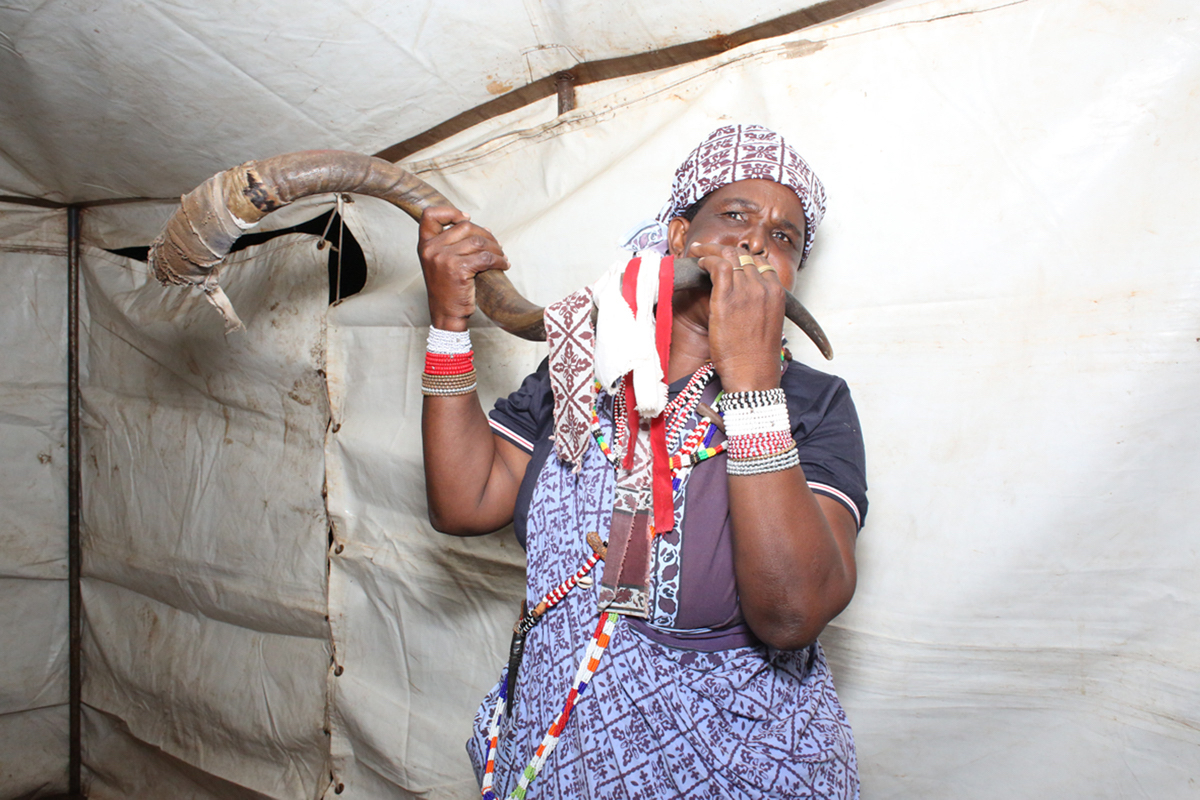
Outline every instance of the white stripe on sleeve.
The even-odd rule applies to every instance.
[[[488,417],[489,424],[493,431],[525,450],[532,455],[534,447],[533,443],[513,431],[490,417]]]
[[[830,496],[846,505],[853,515],[855,519],[857,528],[861,528],[862,522],[859,509],[854,501],[845,493],[835,488],[825,484],[809,481],[808,485],[811,490]]]

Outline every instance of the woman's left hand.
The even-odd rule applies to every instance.
[[[693,243],[687,255],[698,258],[699,266],[711,275],[713,286],[709,302],[708,335],[712,361],[726,391],[766,390],[779,387],[779,357],[785,305],[785,291],[775,267],[761,257],[753,258],[744,250],[726,245]]]

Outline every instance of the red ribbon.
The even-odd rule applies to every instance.
[[[666,426],[665,414],[661,414],[650,421],[651,450],[653,458],[652,487],[655,533],[665,533],[674,528],[674,507],[670,463],[665,434]],[[655,342],[663,375],[667,375],[671,341],[673,314],[672,307],[674,267],[673,257],[669,256],[662,259],[659,264],[658,291],[655,320]],[[628,426],[623,467],[629,470],[633,465],[634,445],[640,422],[632,380],[626,380],[625,391]],[[622,295],[635,317],[637,312],[636,285],[641,262],[636,256],[626,267],[622,280]]]
[[[674,526],[674,506],[670,465],[665,433],[666,425],[666,413],[661,413],[651,421],[651,445],[653,457],[653,496],[655,524],[655,532],[661,534],[671,531]],[[659,267],[658,286],[658,301],[656,311],[656,345],[664,378],[668,370],[673,318],[672,302],[674,266],[673,257],[667,256],[661,260]]]

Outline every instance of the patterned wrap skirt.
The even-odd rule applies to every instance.
[[[706,652],[670,647],[647,638],[622,619],[618,623],[598,668],[543,769],[530,788],[527,798],[641,800],[664,798],[830,798],[858,800],[859,787],[854,739],[819,644],[797,651],[781,651],[761,646]],[[502,716],[493,787],[498,797],[507,797],[561,709],[598,620],[596,593],[604,562],[594,570],[592,588],[577,587],[547,613],[528,636],[512,715]],[[529,511],[527,595],[531,605],[578,568],[592,552],[585,539],[587,532],[609,530],[614,479],[611,467],[597,448],[591,448],[578,474],[552,456],[541,470]],[[467,748],[478,779],[482,781],[487,754],[488,727],[505,674],[480,705]]]

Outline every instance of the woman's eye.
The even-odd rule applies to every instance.
[[[723,214],[730,219],[739,220],[739,221],[743,219],[743,213],[738,211],[728,211]]]
[[[775,234],[775,238],[786,244],[790,245],[794,244],[792,238],[787,234],[781,231],[777,231]]]

